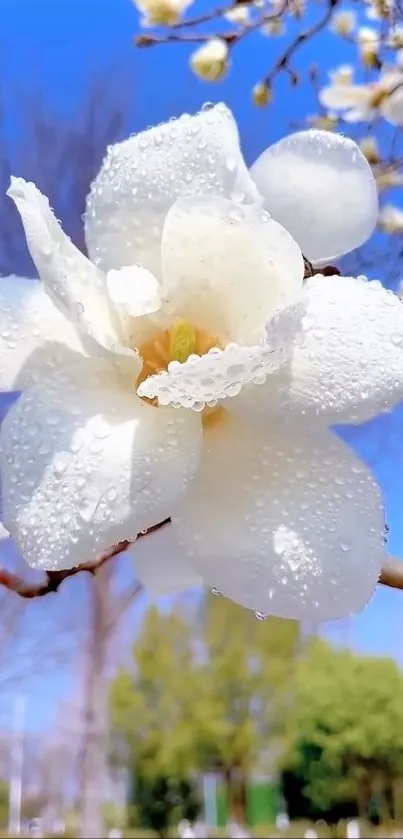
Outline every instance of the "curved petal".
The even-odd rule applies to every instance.
[[[203,586],[203,580],[182,557],[182,551],[175,539],[174,531],[171,524],[166,524],[161,528],[151,532],[138,539],[130,552],[134,559],[136,575],[151,597],[157,597]]]
[[[248,172],[240,150],[238,130],[232,114],[223,104],[205,109],[195,116],[185,114],[178,119],[148,130],[110,148],[99,174],[93,184],[88,199],[85,223],[88,251],[94,262],[106,270],[138,262],[152,271],[159,278],[161,273],[160,258],[161,234],[166,214],[177,198],[182,196],[215,194],[247,201],[259,200],[257,190]]]
[[[281,224],[288,229],[307,258],[313,262],[331,261],[363,244],[370,236],[376,224],[378,212],[377,188],[370,166],[356,144],[349,138],[329,132],[313,129],[290,135],[269,148],[260,156],[251,169],[251,174],[265,202],[266,209]]]
[[[183,363],[172,361],[168,366],[168,370],[148,377],[138,386],[138,394],[142,397],[157,398],[161,405],[171,404],[200,411],[207,405],[214,405],[220,400],[235,396],[248,384],[262,385],[268,376],[281,367],[289,358],[292,351],[295,338],[300,333],[302,310],[296,305],[285,309],[271,319],[266,326],[266,341],[254,346],[240,346],[236,344],[230,344],[223,350],[215,347],[202,356],[192,355]]]
[[[210,586],[242,605],[264,615],[319,622],[349,615],[360,610],[369,600],[377,582],[384,557],[384,521],[380,490],[365,467],[343,443],[325,428],[297,422],[287,428],[280,422],[259,435],[255,428],[228,418],[205,437],[200,470],[187,495],[172,517],[178,541],[192,566]]]
[[[150,407],[116,385],[106,365],[82,369],[82,383],[61,374],[26,392],[7,414],[0,431],[3,500],[3,520],[27,562],[34,567],[45,569],[69,568],[94,557],[123,539],[134,539],[137,533],[169,516],[172,505],[185,491],[197,467],[201,436],[200,420],[194,414]]]
[[[140,317],[158,311],[161,305],[159,284],[155,277],[146,269],[138,265],[124,267],[118,270],[109,270],[106,277],[109,295],[122,320],[128,317]]]
[[[179,199],[167,215],[162,237],[163,307],[172,314],[177,314],[224,339],[253,344],[261,338],[264,324],[271,315],[294,300],[302,287],[304,267],[301,251],[288,232],[257,205],[239,205],[219,196]]]
[[[84,353],[80,339],[74,327],[60,312],[54,305],[41,284],[37,281],[14,276],[0,278],[0,390],[6,391],[21,390],[42,380],[60,366],[65,366],[72,361],[72,353]]]
[[[28,248],[39,275],[53,301],[68,319],[75,323],[87,334],[103,347],[114,350],[120,339],[118,318],[111,305],[108,295],[106,277],[73,244],[69,238],[63,231],[50,208],[48,199],[39,191],[33,183],[28,183],[20,178],[12,178],[8,195],[13,199],[20,214],[25,230]]]
[[[299,302],[304,308],[305,314],[302,320],[302,330],[295,342],[291,361],[270,377],[260,389],[247,389],[231,401],[230,409],[239,414],[265,421],[273,415],[284,417],[295,414],[322,414],[328,422],[357,422],[367,420],[378,413],[389,409],[403,398],[403,306],[399,298],[376,281],[369,282],[363,277],[325,277],[317,275],[307,282]]]

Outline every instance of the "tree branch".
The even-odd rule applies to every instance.
[[[128,540],[124,540],[102,554],[98,558],[79,565],[73,568],[69,569],[54,571],[47,571],[43,580],[37,583],[30,583],[6,569],[0,567],[0,585],[25,599],[33,599],[57,592],[63,582],[79,573],[86,572],[93,575],[97,573],[99,569],[114,557],[124,552],[132,543]],[[150,533],[162,527],[170,521],[168,519],[138,534],[137,539],[143,538]]]
[[[80,573],[85,572],[95,575],[100,568],[114,557],[124,552],[133,542],[125,540],[104,553],[98,558],[70,569],[46,572],[45,579],[38,583],[29,583],[6,569],[0,567],[0,585],[25,599],[33,599],[57,592],[64,581]],[[385,562],[380,575],[379,584],[388,587],[403,590],[403,561],[388,558]],[[137,539],[144,538],[151,533],[164,527],[172,521],[168,518],[154,526],[138,534]],[[136,583],[128,594],[127,601],[123,606],[123,612],[140,590],[141,586]]]
[[[403,590],[403,561],[393,559],[389,559],[384,563],[379,580],[379,584],[393,588]]]

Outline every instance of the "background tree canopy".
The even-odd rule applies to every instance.
[[[392,660],[360,657],[349,651],[335,648],[320,639],[311,639],[301,655],[298,625],[287,621],[268,620],[261,623],[233,604],[210,594],[194,620],[189,613],[162,614],[155,608],[150,609],[133,649],[131,666],[119,673],[112,686],[110,698],[115,742],[124,746],[124,754],[133,774],[157,783],[169,775],[182,780],[210,770],[219,771],[225,782],[232,812],[239,817],[245,817],[247,779],[254,773],[279,773],[291,816],[333,818],[358,813],[367,815],[376,810],[383,816],[399,816],[400,775],[403,768],[403,674]]]

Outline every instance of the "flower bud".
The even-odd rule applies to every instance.
[[[218,80],[224,76],[228,68],[228,44],[222,39],[217,37],[209,40],[204,44],[193,52],[190,59],[190,65],[195,74],[202,79],[208,81],[214,81]]]
[[[264,107],[272,101],[272,91],[269,85],[265,82],[258,82],[253,88],[252,92],[252,96],[254,104],[260,107]]]

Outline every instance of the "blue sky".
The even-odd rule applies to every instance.
[[[290,123],[302,124],[304,115],[314,110],[314,102],[307,86],[292,90],[286,77],[276,83],[274,106],[267,110],[257,110],[251,103],[249,93],[251,87],[272,64],[283,42],[257,36],[240,46],[232,73],[223,83],[209,87],[194,79],[187,65],[188,50],[184,45],[139,51],[133,45],[133,37],[138,29],[137,15],[130,0],[0,0],[1,28],[0,32],[1,80],[7,106],[4,121],[11,143],[23,143],[18,115],[21,95],[34,91],[65,119],[73,118],[93,80],[105,77],[105,102],[111,89],[118,91],[128,110],[130,127],[133,132],[187,110],[195,111],[206,101],[224,100],[234,110],[239,126],[246,159],[250,164],[262,149],[288,132]],[[403,520],[401,516],[401,500],[403,496],[403,407],[390,415],[349,433],[350,441],[373,468],[385,491],[390,529],[389,549],[392,554],[403,548]],[[364,613],[352,621],[330,627],[329,632],[336,641],[348,642],[365,651],[393,655],[399,660],[403,657],[401,641],[403,630],[402,594],[380,588]],[[51,674],[30,685],[30,724],[38,726],[46,722],[57,699],[69,689],[69,682],[62,674],[63,668],[55,666]],[[341,54],[339,41],[326,32],[315,44],[315,50],[308,46],[302,51],[294,66],[305,75],[310,61],[329,68],[349,58],[349,47]],[[66,585],[57,606],[58,614],[75,610],[85,596],[84,585],[76,581]],[[35,609],[32,620],[48,620],[55,608],[54,602],[41,604],[43,612]]]

